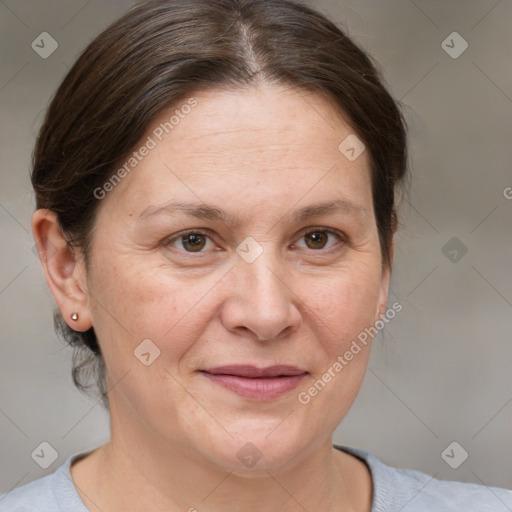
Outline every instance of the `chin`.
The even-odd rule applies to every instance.
[[[233,472],[241,476],[253,477],[268,476],[267,471],[277,472],[284,471],[294,464],[307,445],[307,441],[303,439],[298,439],[288,430],[284,427],[280,433],[277,428],[273,432],[267,428],[263,429],[249,428],[231,437],[227,434],[215,442],[214,446],[204,447],[204,455],[226,471]]]

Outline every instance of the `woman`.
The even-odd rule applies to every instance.
[[[372,336],[398,306],[387,304],[396,219],[394,195],[406,174],[406,141],[404,120],[368,57],[332,23],[306,6],[286,0],[172,0],[139,4],[95,39],[67,75],[51,103],[35,148],[32,180],[38,205],[31,224],[49,287],[57,303],[56,325],[79,352],[73,376],[79,387],[93,363],[98,373],[98,389],[111,416],[111,441],[91,452],[72,455],[56,472],[0,497],[4,510],[73,511],[277,511],[512,510],[511,490],[436,480],[420,472],[390,468],[366,451],[331,444],[333,431],[347,413],[360,388],[368,360]]]

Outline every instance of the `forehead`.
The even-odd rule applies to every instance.
[[[256,153],[286,145],[303,149],[299,153],[319,151],[324,152],[327,145],[332,144],[334,149],[338,146],[340,136],[345,137],[354,131],[349,123],[322,97],[306,90],[267,83],[262,83],[258,85],[234,90],[224,90],[216,89],[203,91],[193,95],[198,106],[184,118],[173,132],[176,142],[184,141],[196,142],[206,149],[225,142],[231,148],[238,148]],[[152,132],[169,118],[169,111],[161,113],[147,133]],[[172,108],[170,112],[181,109],[179,105]],[[303,145],[308,141],[315,144]]]
[[[149,206],[163,204],[171,200],[190,200],[221,204],[256,196],[297,202],[307,193],[313,203],[323,199],[326,191],[349,200],[367,201],[371,195],[368,156],[365,151],[353,161],[346,158],[340,150],[340,143],[355,134],[351,125],[322,97],[308,91],[268,84],[262,84],[256,87],[234,90],[212,90],[200,91],[160,113],[150,125],[140,143],[140,147],[151,146],[142,157],[138,155],[136,165],[107,199],[118,197],[120,193],[138,209],[137,215]]]

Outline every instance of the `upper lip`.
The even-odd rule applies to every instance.
[[[251,365],[227,365],[205,369],[204,372],[215,375],[223,374],[224,375],[229,375],[253,378],[267,377],[288,376],[300,375],[308,372],[295,366],[287,365],[276,365],[263,368],[259,368]]]

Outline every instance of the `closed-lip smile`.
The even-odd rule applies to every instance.
[[[209,379],[243,397],[256,400],[267,401],[276,399],[288,393],[296,387],[302,379],[308,372],[292,365],[275,365],[263,368],[252,365],[225,365],[201,370],[201,373]]]

